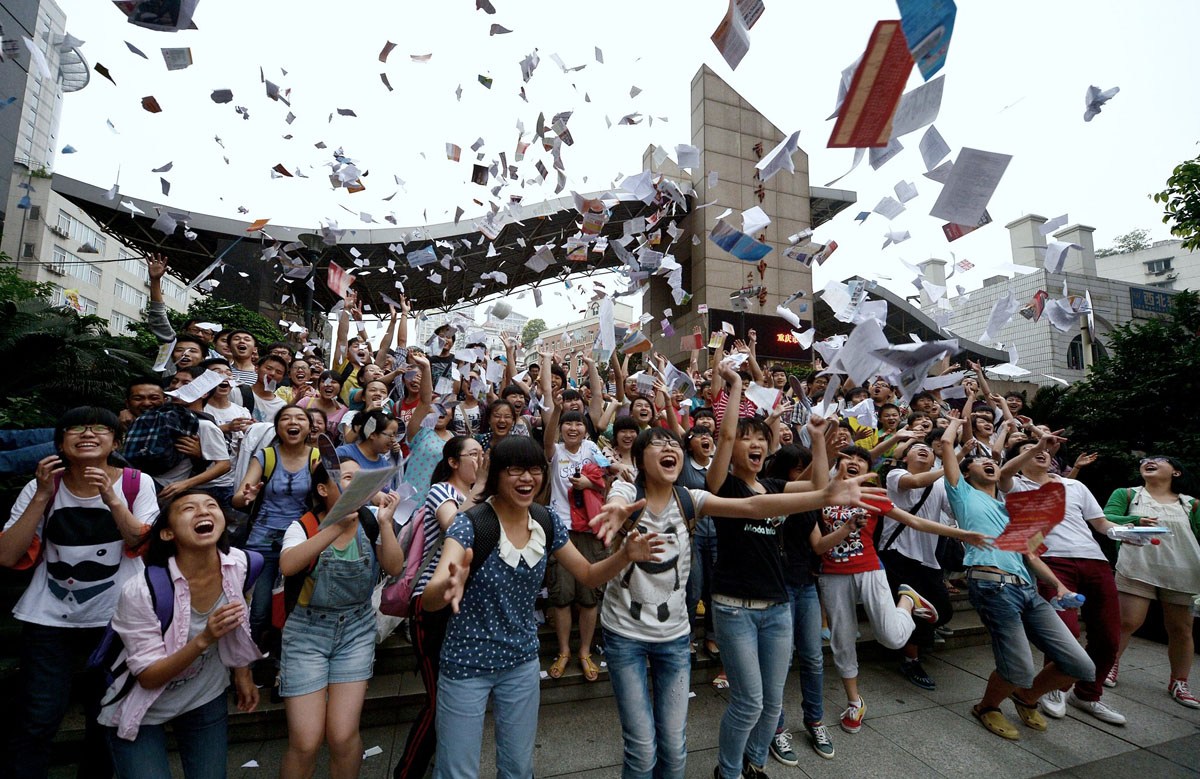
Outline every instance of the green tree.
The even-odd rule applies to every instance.
[[[184,322],[192,319],[220,324],[225,329],[243,329],[249,331],[262,345],[285,340],[285,334],[272,322],[256,312],[250,310],[241,305],[210,296],[205,296],[194,301],[184,313],[168,311],[168,317],[177,332],[182,332]],[[152,355],[158,347],[157,341],[143,321],[129,326],[138,351]]]
[[[130,339],[108,335],[105,319],[90,315],[81,316],[69,307],[54,307],[42,299],[6,300],[0,304],[0,360],[10,368],[0,374],[0,428],[50,426],[66,409],[87,404],[119,409],[124,401],[125,383],[135,375],[148,373],[151,361],[130,348]]]
[[[1116,236],[1112,247],[1096,251],[1097,258],[1129,253],[1151,247],[1148,230],[1139,228],[1122,235]]]
[[[1171,234],[1183,241],[1183,250],[1194,251],[1200,249],[1200,157],[1180,163],[1166,182],[1166,189],[1153,195],[1153,199],[1164,206],[1163,223],[1169,225]]]
[[[1164,318],[1130,323],[1115,329],[1108,338],[1108,357],[1098,362],[1086,379],[1065,390],[1044,387],[1032,404],[1035,419],[1047,421],[1055,428],[1066,428],[1072,452],[1097,451],[1102,457],[1082,474],[1102,502],[1113,488],[1136,483],[1137,460],[1146,453],[1163,453],[1179,458],[1193,470],[1200,465],[1200,419],[1194,405],[1200,386],[1200,294],[1186,290],[1172,296],[1172,313]]]
[[[35,282],[24,279],[15,266],[7,264],[12,260],[5,254],[0,252],[0,301],[15,301],[37,299],[48,301],[53,293],[53,285],[48,282]]]
[[[527,350],[533,343],[547,328],[545,321],[539,317],[526,322],[521,334],[521,343]]]

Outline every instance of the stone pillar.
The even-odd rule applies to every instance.
[[[1041,267],[1044,258],[1046,242],[1045,236],[1040,233],[1040,228],[1048,219],[1036,214],[1028,214],[1005,225],[1010,235],[1011,250],[1014,263],[1035,267]]]
[[[1081,250],[1069,250],[1064,262],[1064,272],[1071,273],[1079,273],[1093,277],[1097,275],[1097,271],[1093,236],[1095,228],[1075,223],[1054,233],[1053,237],[1057,240],[1082,246]]]

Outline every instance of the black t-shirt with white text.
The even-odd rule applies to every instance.
[[[788,600],[784,574],[782,525],[784,517],[761,520],[724,518],[717,517],[715,521],[718,551],[712,588],[714,593],[739,598],[784,602]],[[722,498],[745,499],[759,495],[744,481],[730,473],[717,494]],[[760,479],[759,482],[768,494],[782,493],[786,486],[786,481],[774,479]]]

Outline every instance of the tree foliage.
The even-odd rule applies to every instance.
[[[1196,398],[1200,396],[1200,294],[1186,290],[1172,296],[1172,313],[1164,318],[1128,323],[1109,333],[1108,357],[1098,362],[1086,379],[1067,390],[1044,388],[1033,401],[1034,418],[1067,430],[1073,452],[1097,451],[1102,458],[1082,473],[1102,501],[1113,488],[1137,483],[1137,459],[1150,452],[1177,456],[1194,474],[1200,465],[1200,416],[1196,412]]]
[[[541,318],[535,318],[526,322],[521,334],[521,341],[523,346],[527,349],[547,328],[546,322]]]
[[[1112,247],[1096,251],[1097,258],[1129,253],[1151,247],[1148,230],[1139,228],[1122,235],[1116,236]]]
[[[132,376],[149,372],[151,361],[131,348],[131,339],[111,336],[107,333],[105,320],[93,315],[80,315],[68,307],[54,307],[43,299],[9,300],[0,303],[0,359],[9,369],[0,373],[0,428],[50,426],[67,409],[81,405],[94,405],[117,409],[123,405],[125,384]]]
[[[1183,241],[1183,250],[1194,251],[1200,249],[1200,157],[1180,163],[1166,181],[1166,189],[1153,195],[1153,199],[1164,206],[1163,223],[1169,225],[1171,234]]]
[[[168,311],[169,320],[177,332],[182,332],[184,322],[193,319],[220,324],[223,329],[243,329],[249,331],[264,347],[269,343],[286,340],[285,335],[279,327],[256,312],[250,310],[241,305],[210,296],[205,296],[194,301],[184,313]],[[157,341],[143,322],[136,322],[129,328],[140,352],[151,354],[157,349]]]
[[[35,282],[22,278],[16,266],[7,264],[12,260],[5,254],[0,252],[0,301],[15,301],[37,299],[48,301],[53,293],[53,285],[48,282]]]

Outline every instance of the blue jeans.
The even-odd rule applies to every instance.
[[[536,658],[516,667],[466,679],[450,679],[443,673],[438,680],[436,723],[437,745],[434,779],[475,779],[479,776],[483,725],[488,697],[492,696],[495,732],[497,779],[529,779],[533,774],[533,760],[540,696],[540,664]]]
[[[6,761],[13,779],[43,778],[47,775],[52,742],[68,709],[74,675],[83,667],[88,656],[100,642],[104,628],[64,628],[22,623],[20,646],[20,696]],[[78,777],[111,777],[112,770],[103,728],[96,723],[101,697],[106,690],[101,671],[89,670],[79,677],[83,690],[77,691],[84,704],[86,728],[83,746],[74,752],[78,762]]]
[[[782,699],[792,648],[792,612],[790,603],[784,602],[762,609],[732,607],[717,603],[713,606],[717,639],[730,687],[730,700],[720,724],[719,753],[720,775],[728,779],[738,777],[743,766],[743,756],[758,767],[764,765],[782,708]]]
[[[279,572],[280,545],[270,543],[263,545],[249,545],[245,548],[262,553],[264,562],[263,568],[254,585],[250,605],[249,623],[254,641],[262,647],[264,633],[271,627],[272,607],[272,594]],[[277,531],[280,544],[284,531]]]
[[[792,610],[795,657],[801,683],[803,720],[805,725],[820,723],[823,718],[823,653],[821,635],[821,610],[816,584],[810,583],[799,587],[787,586]],[[776,730],[783,730],[785,726],[785,712],[781,710]]]
[[[624,746],[623,779],[683,779],[686,766],[686,724],[691,672],[689,641],[687,636],[664,642],[634,640],[605,629],[605,655],[622,728]],[[648,683],[653,676],[653,693]]]
[[[693,533],[692,552],[692,561],[689,578],[687,583],[686,600],[690,622],[693,629],[697,627],[696,607],[699,601],[703,600],[707,606],[703,619],[704,636],[709,637],[714,633],[711,603],[711,584],[717,556],[717,539],[715,532],[711,534]],[[706,520],[710,524],[714,521],[710,518],[702,518],[697,527]]]
[[[1034,586],[1026,583],[1014,584],[968,579],[970,601],[991,635],[997,672],[1006,681],[1022,689],[1030,687],[1039,669],[1035,668],[1030,647],[1031,641],[1063,673],[1077,680],[1090,681],[1095,680],[1095,666],[1082,647],[1047,601],[1040,596]]]
[[[225,779],[227,772],[227,697],[223,693],[208,703],[179,715],[169,722],[175,737],[186,779]],[[161,725],[142,725],[135,740],[131,741],[119,738],[116,728],[107,728],[108,741],[117,779],[171,779],[172,775],[168,758],[166,727]]]
[[[0,430],[0,474],[32,474],[36,469],[38,462],[45,457],[56,454],[57,450],[53,442],[53,428],[38,428],[26,430]]]

